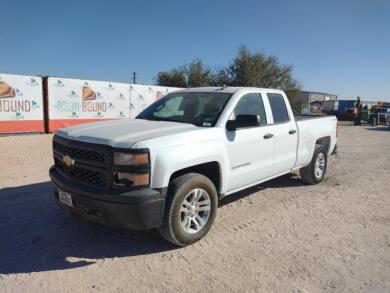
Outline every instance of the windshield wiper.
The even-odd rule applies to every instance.
[[[155,121],[155,119],[150,117],[137,117],[134,119],[139,119],[151,121]]]
[[[178,120],[167,117],[153,117],[154,119],[152,120],[159,121],[175,122],[182,123],[189,123],[181,120]]]

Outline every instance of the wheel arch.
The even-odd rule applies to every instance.
[[[331,138],[330,136],[326,136],[324,137],[318,138],[316,141],[315,145],[320,145],[325,147],[326,153],[327,155],[329,152],[329,151],[331,143]]]
[[[207,162],[191,166],[186,167],[175,171],[171,174],[169,178],[169,182],[175,178],[184,174],[191,173],[197,173],[202,175],[208,178],[214,185],[216,189],[218,194],[220,194],[222,189],[222,172],[220,163],[216,161],[209,161],[211,162]]]

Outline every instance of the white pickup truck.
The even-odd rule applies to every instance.
[[[133,120],[119,120],[79,125],[59,130],[53,137],[54,166],[50,170],[50,176],[55,187],[55,194],[61,206],[90,220],[123,226],[133,229],[146,229],[157,228],[161,236],[176,245],[183,246],[190,244],[205,236],[210,229],[216,216],[218,199],[241,190],[293,171],[299,170],[301,178],[310,185],[323,181],[327,166],[327,157],[336,149],[337,131],[337,121],[334,116],[306,117],[294,117],[286,95],[283,91],[271,89],[220,87],[186,89],[171,93],[148,107]]]

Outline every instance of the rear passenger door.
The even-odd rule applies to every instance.
[[[271,109],[273,118],[274,148],[274,159],[273,176],[289,170],[295,166],[297,151],[298,135],[296,123],[292,116],[293,115],[291,109],[287,106],[285,97],[278,93],[268,93],[267,95]]]

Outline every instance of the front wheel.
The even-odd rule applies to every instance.
[[[159,234],[168,241],[179,246],[185,246],[194,243],[206,235],[210,229],[215,219],[218,203],[218,198],[216,189],[213,183],[206,177],[200,174],[194,173],[189,173],[180,176],[172,180],[169,186],[167,195],[166,206],[163,224],[158,230]]]
[[[310,184],[315,184],[320,183],[323,179],[325,175],[327,167],[327,155],[325,147],[320,145],[316,145],[311,163],[307,166],[303,168],[300,169],[300,175],[303,181]]]

